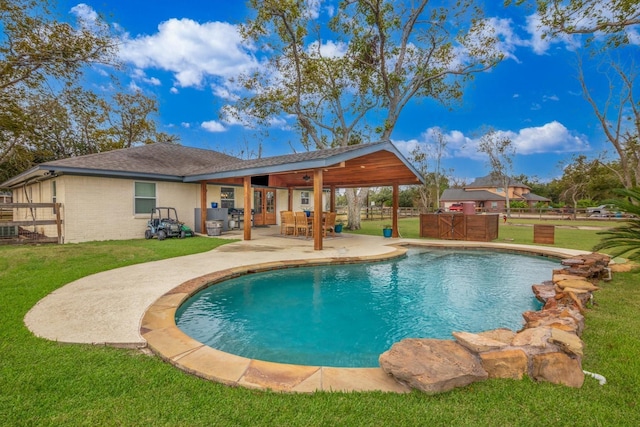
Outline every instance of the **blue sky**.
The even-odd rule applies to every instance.
[[[405,154],[417,144],[425,144],[430,130],[440,127],[449,141],[443,167],[453,170],[453,175],[470,181],[489,172],[486,160],[476,149],[479,137],[485,127],[492,127],[510,137],[516,149],[513,172],[548,180],[561,175],[559,163],[579,154],[594,156],[610,148],[589,105],[582,96],[577,78],[575,47],[580,45],[579,39],[550,40],[541,38],[532,11],[501,7],[502,1],[491,0],[487,15],[500,31],[507,58],[493,70],[480,74],[466,87],[462,104],[451,110],[428,101],[412,104],[407,107],[392,136],[393,143]],[[60,13],[70,18],[74,15],[89,17],[96,11],[105,17],[122,39],[120,57],[128,67],[121,80],[127,87],[156,95],[160,105],[159,130],[180,135],[182,145],[212,149],[238,155],[241,149],[256,150],[259,136],[254,130],[220,120],[218,112],[230,94],[226,80],[256,65],[255,57],[243,46],[236,27],[248,16],[243,1],[220,0],[168,1],[164,0],[92,1],[78,2],[60,0]],[[303,150],[295,133],[274,124],[269,137],[262,140],[263,156],[280,155]],[[96,72],[91,80],[96,90],[109,90],[105,80]],[[312,0],[321,15],[327,15],[327,1]],[[606,85],[600,91],[606,96]]]

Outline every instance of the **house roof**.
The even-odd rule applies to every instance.
[[[242,177],[269,175],[269,185],[277,186],[298,185],[310,185],[303,178],[307,173],[320,168],[324,169],[323,180],[324,185],[357,186],[369,186],[397,184],[418,184],[421,179],[419,174],[389,141],[256,159],[244,160],[214,151],[164,143],[158,143],[47,162],[41,164],[5,182],[0,185],[8,188],[47,174],[68,174],[177,181],[184,182],[202,182],[240,183]]]
[[[468,190],[455,188],[453,189],[445,189],[439,201],[450,202],[473,201],[475,202],[486,201],[493,201],[504,200],[504,196],[501,196],[486,190]]]
[[[476,178],[475,181],[464,187],[467,188],[475,188],[498,187],[503,187],[503,183],[491,174],[483,177]],[[511,177],[509,180],[509,187],[517,187],[530,189],[531,188],[522,183],[514,180]]]
[[[521,195],[521,197],[529,201],[537,201],[550,202],[551,200],[542,196],[532,193],[529,193]]]

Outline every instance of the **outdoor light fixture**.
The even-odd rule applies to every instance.
[[[307,174],[305,174],[302,178],[305,182],[309,182],[311,179],[311,177]]]

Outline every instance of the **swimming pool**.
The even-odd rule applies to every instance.
[[[531,293],[531,285],[551,278],[551,271],[559,262],[546,258],[494,251],[414,248],[409,250],[406,257],[397,260],[375,263],[286,269],[242,276],[202,290],[180,307],[176,313],[176,325],[194,339],[220,350],[249,358],[292,364],[345,367],[378,367],[378,357],[394,343],[408,337],[450,338],[453,331],[477,332],[502,327],[518,330],[522,325],[521,312],[540,309],[540,304]]]

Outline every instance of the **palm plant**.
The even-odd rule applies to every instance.
[[[616,190],[616,193],[626,198],[623,200],[616,200],[611,202],[623,211],[635,216],[621,226],[605,231],[597,233],[604,236],[601,242],[592,249],[596,251],[603,249],[608,249],[608,253],[613,256],[624,256],[629,259],[636,260],[640,260],[640,189],[637,188],[633,189],[624,189]]]

